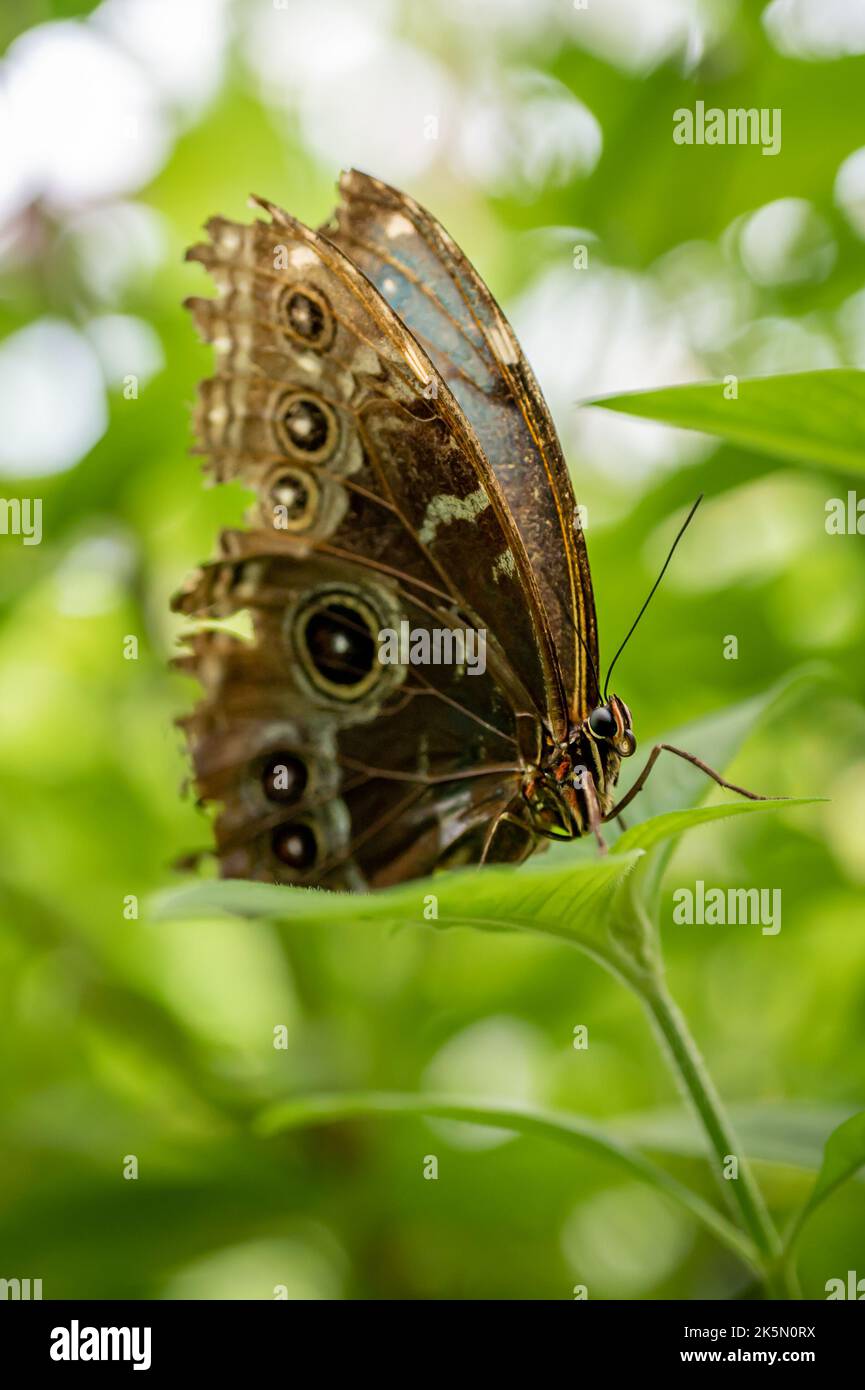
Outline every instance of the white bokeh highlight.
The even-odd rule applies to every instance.
[[[112,197],[140,187],[160,169],[170,145],[170,129],[153,88],[139,66],[91,26],[75,22],[46,23],[24,32],[11,46],[0,67],[0,130],[15,152],[13,160],[0,162],[0,208],[7,216],[37,197],[59,210],[93,200]]]
[[[843,212],[851,226],[859,237],[865,239],[865,146],[848,155],[839,167],[834,184],[834,196],[836,204]]]
[[[732,16],[709,0],[636,0],[589,0],[584,8],[579,8],[570,0],[563,0],[558,7],[561,25],[565,28],[569,39],[601,58],[629,72],[638,73],[650,70],[679,55],[688,71],[724,31]]]
[[[105,34],[143,70],[166,103],[185,120],[197,118],[216,94],[222,81],[228,35],[228,0],[114,0],[106,0],[93,13],[91,20],[94,27]]]
[[[75,543],[67,552],[58,566],[53,578],[56,610],[64,616],[72,618],[95,618],[114,610],[125,599],[127,587],[135,566],[135,554],[131,538],[116,532],[87,537]]]
[[[140,390],[164,367],[164,356],[159,338],[149,323],[133,315],[105,314],[91,319],[86,325],[86,334],[99,359],[106,382],[111,388],[121,387],[127,377],[134,376]]]
[[[860,0],[772,0],[763,14],[763,24],[770,41],[785,56],[808,60],[820,61],[865,53],[865,7]]]
[[[754,281],[761,286],[770,287],[823,281],[830,272],[836,257],[836,248],[829,226],[808,200],[790,197],[768,203],[750,215],[741,226],[739,237],[739,249],[745,269]]]
[[[153,276],[165,258],[168,235],[161,216],[153,209],[141,203],[119,201],[101,204],[70,213],[64,220],[61,235],[61,253],[64,241],[70,245],[80,278],[92,296],[109,306],[119,300],[131,285]]]
[[[591,111],[562,84],[539,72],[522,72],[504,77],[497,72],[464,96],[455,136],[455,165],[466,178],[491,191],[535,192],[545,187],[562,186],[577,177],[589,175],[601,156],[603,142],[601,127]]]
[[[98,357],[86,338],[64,320],[45,317],[18,331],[0,343],[0,418],[4,423],[0,436],[0,476],[42,476],[62,471],[74,465],[98,442],[108,425],[104,381]]]
[[[602,474],[630,481],[702,456],[710,446],[700,437],[597,409],[579,408],[579,401],[591,397],[694,380],[707,375],[698,356],[690,346],[683,317],[648,276],[597,264],[590,275],[561,266],[545,272],[511,309],[509,316],[543,389],[570,461],[588,464]]]

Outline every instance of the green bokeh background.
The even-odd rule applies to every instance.
[[[172,862],[208,842],[208,824],[181,790],[187,764],[173,719],[189,707],[195,689],[167,668],[179,634],[168,598],[247,502],[238,488],[204,489],[188,449],[194,384],[212,368],[179,302],[204,284],[181,254],[213,211],[245,218],[248,192],[262,192],[313,225],[329,213],[341,156],[328,163],[298,120],[260,94],[239,36],[261,4],[234,5],[225,72],[212,101],[178,129],[162,169],[131,197],[160,214],[165,239],[157,267],[132,278],[115,304],[92,304],[63,236],[66,215],[34,196],[32,249],[0,267],[0,333],[4,338],[49,313],[81,326],[95,309],[137,316],[157,332],[165,363],[132,400],[109,388],[107,432],[75,465],[45,478],[2,479],[3,496],[42,496],[46,534],[37,548],[0,536],[0,1025],[4,1063],[0,1094],[0,1276],[42,1278],[45,1297],[270,1298],[279,1284],[294,1298],[569,1298],[576,1282],[598,1298],[732,1297],[743,1290],[742,1272],[680,1213],[589,1160],[536,1139],[493,1139],[456,1126],[405,1118],[357,1123],[266,1141],[251,1137],[248,1121],[265,1103],[301,1090],[434,1088],[531,1099],[602,1120],[675,1107],[676,1095],[635,1001],[584,957],[552,943],[451,932],[278,929],[255,923],[156,924],[147,920],[148,895],[179,879]],[[708,500],[617,679],[641,739],[757,693],[816,656],[831,673],[750,740],[733,770],[738,781],[782,795],[827,795],[829,804],[704,828],[682,842],[668,873],[661,919],[670,980],[725,1099],[766,1108],[803,1100],[838,1118],[863,1107],[865,772],[863,539],[825,534],[824,503],[854,485],[846,475],[786,466],[727,447],[640,474],[615,455],[581,457],[574,405],[556,411],[587,523],[604,652],[627,627],[683,510],[701,488]],[[470,43],[452,5],[393,6],[387,24],[469,93],[491,72],[507,106],[512,80],[530,66],[594,113],[604,141],[593,170],[474,180],[448,163],[449,129],[405,185],[444,221],[508,310],[546,274],[627,271],[648,286],[668,285],[672,253],[689,246],[748,293],[747,324],[701,349],[701,375],[862,362],[848,329],[865,276],[862,242],[832,192],[839,165],[865,142],[864,59],[784,57],[768,39],[758,4],[696,8],[714,24],[701,59],[685,62],[683,40],[641,65],[623,40],[607,58],[584,43],[566,0],[518,28],[491,5]],[[865,1185],[851,1182],[807,1226],[800,1261],[805,1295],[822,1298],[826,1280],[865,1270]],[[672,111],[701,99],[712,105],[781,107],[784,150],[772,159],[749,147],[682,149],[671,142]],[[753,927],[673,927],[672,890],[694,883],[781,888],[784,926],[774,938]],[[742,253],[741,219],[777,198],[807,199],[814,217],[792,279],[759,284]],[[791,1165],[759,1166],[760,1179],[781,1215],[806,1193],[809,1175]],[[3,14],[0,38],[91,7],[45,0]],[[714,1200],[714,1182],[696,1158],[663,1160]],[[609,389],[650,385],[646,355]],[[127,558],[106,571],[91,543],[108,538]],[[308,18],[289,6],[302,64]],[[575,240],[590,245],[589,269],[571,269]],[[814,226],[835,260],[808,254]],[[588,1025],[590,1049],[572,1049],[574,1025]],[[439,1181],[422,1178],[427,1154],[439,1157]],[[139,660],[123,659],[126,635],[139,637]],[[276,1024],[288,1026],[289,1049],[272,1048]],[[123,1179],[125,1155],[138,1157],[138,1181]],[[769,324],[778,363],[759,354]],[[138,920],[123,917],[127,894],[142,904]],[[722,657],[727,635],[738,637],[738,660]],[[705,293],[724,293],[706,270]]]

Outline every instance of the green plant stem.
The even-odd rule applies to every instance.
[[[729,1156],[738,1159],[738,1177],[721,1183],[738,1208],[741,1219],[759,1253],[766,1286],[771,1297],[798,1298],[799,1294],[794,1271],[784,1256],[782,1244],[755,1179],[721,1100],[684,1018],[660,976],[656,976],[651,983],[638,986],[639,992],[665,1044],[665,1052],[705,1131],[716,1163],[718,1179]]]
[[[538,1136],[588,1152],[618,1165],[634,1179],[647,1183],[683,1207],[715,1237],[758,1274],[762,1268],[758,1253],[745,1233],[718,1210],[639,1152],[629,1149],[581,1117],[546,1111],[508,1101],[499,1103],[467,1097],[388,1092],[349,1092],[301,1095],[269,1106],[253,1121],[256,1133],[269,1137],[309,1125],[334,1123],[364,1117],[400,1114],[436,1116]]]

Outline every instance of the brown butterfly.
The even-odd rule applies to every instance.
[[[464,862],[521,862],[543,841],[595,834],[637,795],[663,746],[694,763],[722,785],[749,797],[688,752],[658,744],[631,790],[615,804],[620,761],[636,751],[630,711],[621,698],[601,692],[595,610],[587,552],[568,471],[547,407],[506,318],[475,271],[438,222],[405,194],[354,170],[340,181],[341,202],[330,222],[315,232],[264,199],[253,199],[271,218],[245,227],[215,216],[206,226],[211,240],[186,253],[209,269],[220,298],[187,300],[201,335],[216,347],[217,375],[201,384],[195,431],[216,480],[240,479],[257,493],[249,530],[223,532],[219,558],[196,573],[174,607],[201,620],[251,613],[253,640],[213,626],[194,631],[178,666],[198,676],[205,694],[185,725],[201,800],[219,803],[215,844],[223,876],[356,889],[385,885]],[[397,637],[397,659],[384,660],[384,636]]]

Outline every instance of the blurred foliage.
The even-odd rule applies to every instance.
[[[178,633],[168,597],[247,505],[239,488],[202,491],[188,428],[196,381],[212,369],[179,303],[204,283],[181,255],[211,212],[244,217],[248,192],[265,193],[313,225],[329,213],[338,166],[323,159],[316,127],[285,110],[252,77],[244,33],[271,5],[235,3],[224,71],[209,100],[178,123],[159,172],[125,197],[157,216],[159,251],[109,294],[84,273],[89,232],[73,235],[77,209],[34,195],[0,246],[0,337],[48,315],[84,329],[95,315],[126,314],[154,330],[164,363],[129,400],[109,372],[107,429],[80,460],[47,476],[3,476],[2,495],[43,497],[45,537],[39,547],[0,535],[0,827],[0,1014],[3,1037],[0,1275],[43,1279],[45,1297],[271,1297],[276,1284],[296,1298],[566,1298],[579,1282],[595,1297],[686,1298],[736,1295],[742,1271],[692,1219],[589,1153],[419,1115],[351,1121],[264,1137],[249,1122],[264,1107],[307,1092],[454,1090],[566,1111],[632,1135],[711,1202],[716,1188],[689,1140],[674,1139],[676,1096],[635,1002],[598,968],[557,941],[312,922],[285,928],[258,921],[157,922],[124,917],[124,902],[181,881],[172,862],[209,842],[208,824],[181,790],[187,767],[173,719],[189,707],[194,687],[167,671]],[[367,4],[467,95],[490,81],[504,94],[528,65],[594,114],[604,144],[593,166],[537,175],[538,155],[485,181],[449,166],[444,150],[401,181],[446,224],[523,330],[543,380],[546,355],[557,357],[567,394],[552,398],[587,524],[604,652],[609,656],[651,583],[685,508],[702,489],[708,499],[617,674],[644,749],[657,731],[754,698],[815,655],[832,677],[755,729],[731,770],[736,781],[781,795],[830,797],[828,804],[704,825],[680,843],[666,870],[660,920],[670,980],[725,1099],[777,1121],[790,1160],[758,1164],[771,1205],[782,1213],[804,1199],[811,1185],[787,1106],[803,1100],[838,1119],[863,1105],[865,806],[865,592],[861,537],[826,534],[825,503],[851,487],[849,472],[757,454],[732,442],[688,453],[671,433],[668,457],[637,469],[639,434],[611,434],[590,448],[576,399],[659,384],[653,346],[674,319],[691,377],[862,365],[863,242],[834,192],[838,166],[865,143],[862,57],[785,57],[767,38],[760,4],[717,6],[706,44],[685,62],[682,43],[642,63],[582,42],[576,13],[510,25],[520,7],[490,5],[470,42],[456,7]],[[851,1182],[812,1215],[801,1237],[801,1274],[807,1296],[859,1265],[865,1249],[865,1185]],[[615,337],[616,307],[603,300],[596,344],[578,313],[546,347],[530,297],[542,282],[649,294],[652,315],[629,357]],[[682,148],[671,141],[672,111],[701,99],[712,105],[781,107],[784,149],[773,159],[750,147]],[[699,878],[712,885],[781,888],[783,930],[673,926],[672,891]],[[753,212],[781,198],[806,201],[805,241],[773,277],[744,231]],[[4,12],[0,39],[95,7],[41,0]],[[311,7],[286,6],[278,18],[297,28],[296,63],[303,66]],[[322,95],[338,114],[347,88],[337,72]],[[576,371],[583,359],[614,364],[615,380]],[[572,268],[574,242],[589,244],[589,269]],[[424,1155],[439,1156],[439,1181],[423,1180]],[[139,1180],[123,1180],[124,1156],[138,1156]],[[138,661],[123,660],[126,635],[139,637]],[[588,1051],[571,1046],[577,1024],[589,1028]],[[370,86],[364,101],[384,107],[388,92]],[[272,1047],[276,1026],[286,1026],[289,1048]],[[729,634],[738,637],[738,660],[722,655]],[[362,107],[341,114],[361,129]],[[552,111],[543,138],[559,138]]]

